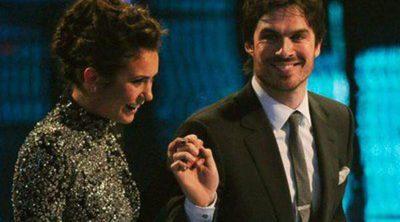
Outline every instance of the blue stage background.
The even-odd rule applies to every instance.
[[[309,82],[309,89],[349,105],[355,113],[357,129],[355,161],[344,203],[346,213],[350,221],[392,222],[400,220],[400,71],[400,37],[400,20],[393,15],[400,14],[398,1],[384,1],[380,4],[373,0],[367,1],[356,0],[352,1],[331,0],[327,2],[327,23],[329,30],[322,54],[317,60],[315,70]],[[160,73],[155,86],[155,101],[141,110],[135,123],[126,128],[126,153],[143,191],[154,171],[152,167],[155,161],[161,166],[166,147],[180,123],[192,113],[240,88],[247,80],[241,70],[244,59],[238,21],[241,1],[231,0],[152,0],[146,2],[154,15],[160,19],[170,33],[164,38],[161,52]],[[10,221],[12,216],[11,199],[12,174],[18,150],[27,134],[33,127],[52,107],[61,91],[60,82],[50,56],[51,35],[60,14],[71,1],[63,0],[0,0],[0,211],[0,221]]]

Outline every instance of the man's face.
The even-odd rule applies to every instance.
[[[287,91],[293,91],[297,89],[306,90],[307,80],[313,69],[314,65],[314,59],[319,55],[321,43],[316,43],[315,35],[304,16],[303,11],[298,7],[293,5],[288,7],[275,10],[261,17],[258,23],[253,36],[253,43],[246,42],[245,47],[246,50],[253,59],[253,68],[256,79],[260,84],[264,90],[278,92]]]

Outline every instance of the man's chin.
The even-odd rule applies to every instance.
[[[266,87],[274,91],[279,92],[286,92],[284,93],[292,92],[297,90],[301,87],[303,82],[299,82],[301,83],[283,83],[267,84],[268,86]]]

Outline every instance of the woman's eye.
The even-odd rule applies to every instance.
[[[131,81],[131,83],[135,84],[136,85],[140,84],[145,80],[141,78],[140,79],[136,79]]]

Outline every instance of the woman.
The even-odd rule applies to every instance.
[[[139,194],[130,172],[124,155],[118,142],[121,136],[115,129],[117,123],[127,124],[132,122],[137,111],[144,102],[152,100],[152,83],[158,71],[158,51],[161,36],[164,32],[157,21],[149,15],[148,11],[142,8],[125,4],[118,0],[79,0],[68,10],[61,20],[54,35],[52,47],[53,51],[61,62],[64,76],[68,84],[68,92],[48,115],[36,125],[21,148],[15,169],[13,189],[14,220],[19,221],[33,220],[46,221],[133,221],[138,218],[140,208]]]

